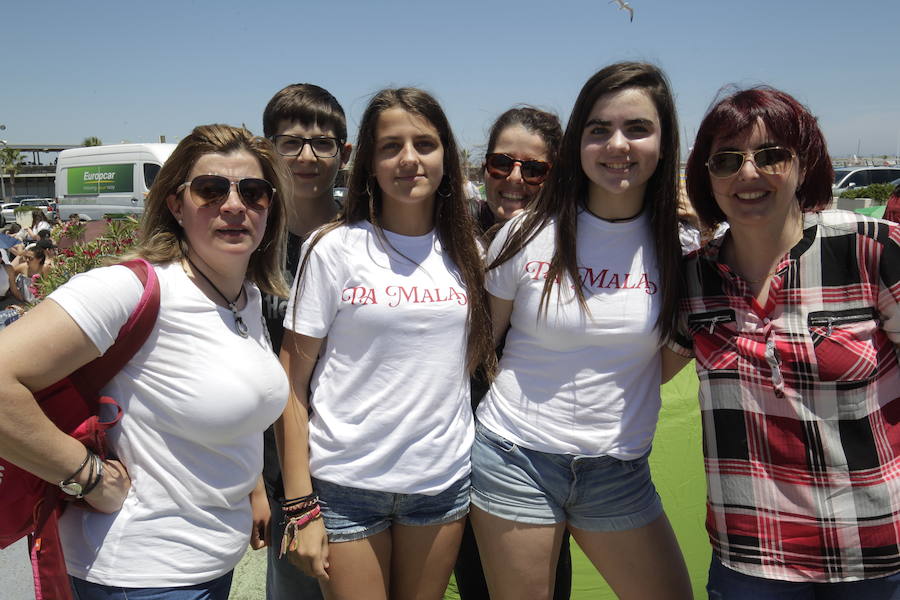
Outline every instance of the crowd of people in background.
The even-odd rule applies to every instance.
[[[74,277],[22,318],[31,279],[51,268],[55,250],[46,216],[35,210],[31,227],[6,229],[18,241],[3,254],[0,344],[8,348],[51,333],[57,342],[45,354],[0,361],[0,455],[86,501],[65,511],[60,528],[73,589],[78,600],[113,599],[141,593],[164,599],[226,599],[244,547],[267,548],[267,600],[441,599],[453,571],[463,600],[563,600],[571,596],[570,535],[620,599],[682,599],[694,597],[687,568],[647,462],[660,415],[660,386],[695,359],[708,487],[707,526],[712,552],[707,587],[709,598],[900,598],[900,224],[830,209],[832,168],[816,118],[791,95],[765,86],[717,97],[700,127],[682,179],[677,109],[665,74],[651,63],[625,62],[606,66],[585,81],[564,128],[556,114],[525,104],[508,109],[490,127],[482,169],[483,194],[463,171],[451,125],[435,96],[417,88],[388,88],[373,94],[351,147],[342,105],[326,90],[310,83],[289,85],[272,96],[263,113],[264,138],[225,124],[200,126],[180,142],[147,196],[136,258],[148,261],[162,286],[161,308],[154,334],[104,392],[120,400],[125,416],[109,437],[115,455],[102,461],[36,411],[33,393],[107,350],[141,298],[141,284],[128,269],[113,265]],[[333,194],[336,177],[353,157],[341,204]],[[884,216],[897,220],[900,188]]]
[[[33,289],[34,279],[38,276],[47,274],[53,266],[56,256],[57,248],[51,237],[52,224],[42,210],[36,209],[31,212],[31,226],[23,227],[17,223],[8,224],[2,232],[5,241],[10,242],[0,249],[0,314],[0,329],[4,328],[21,317],[36,298]]]

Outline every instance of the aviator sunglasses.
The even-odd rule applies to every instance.
[[[256,178],[243,178],[237,181],[232,181],[222,175],[198,175],[191,180],[181,184],[176,190],[176,194],[181,192],[185,187],[190,187],[191,198],[198,207],[223,203],[229,195],[231,186],[235,186],[242,201],[248,209],[262,210],[268,208],[275,194],[275,190],[271,183],[264,179]]]
[[[522,178],[525,182],[531,185],[539,185],[544,182],[551,168],[551,164],[543,161],[529,160],[520,160],[501,153],[492,153],[485,156],[485,167],[489,175],[496,179],[506,179],[511,173],[516,163],[519,164]]]
[[[771,175],[782,174],[789,169],[795,152],[787,148],[774,146],[751,151],[723,151],[712,154],[706,163],[707,168],[712,176],[719,178],[725,178],[738,174],[747,159],[751,160],[759,172]]]

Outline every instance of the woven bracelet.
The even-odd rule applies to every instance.
[[[291,517],[286,523],[280,546],[279,559],[288,551],[294,551],[297,547],[297,534],[300,528],[312,521],[321,517],[321,511],[319,506],[315,505],[311,510],[301,515]]]

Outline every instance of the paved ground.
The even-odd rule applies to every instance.
[[[29,562],[27,547],[24,539],[0,551],[0,599],[5,600],[34,600],[34,592],[30,561]]]
[[[235,570],[230,600],[263,600],[265,596],[266,552],[264,549],[258,551],[248,550],[244,557]]]

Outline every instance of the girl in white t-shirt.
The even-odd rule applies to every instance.
[[[474,434],[469,391],[469,373],[492,356],[489,316],[483,292],[483,267],[463,189],[457,148],[443,111],[432,97],[416,88],[386,89],[375,95],[363,115],[344,213],[314,234],[306,244],[286,314],[281,358],[291,381],[292,398],[276,427],[284,479],[286,524],[283,549],[301,569],[319,578],[328,598],[375,599],[441,596],[451,572],[469,503],[470,450]]]
[[[690,598],[691,588],[684,561],[653,484],[647,462],[660,404],[660,347],[670,332],[678,294],[680,252],[676,217],[679,144],[674,104],[664,75],[654,65],[621,62],[604,68],[588,80],[575,103],[553,171],[531,206],[501,229],[489,250],[486,280],[496,341],[507,340],[499,371],[479,409],[473,463],[471,516],[492,599],[551,598],[554,570],[563,530],[567,529],[620,598]]]
[[[24,228],[25,234],[25,239],[28,241],[37,241],[39,238],[38,234],[42,231],[52,229],[52,227],[43,211],[39,209],[34,209],[32,212],[32,224],[30,228],[28,227]]]

